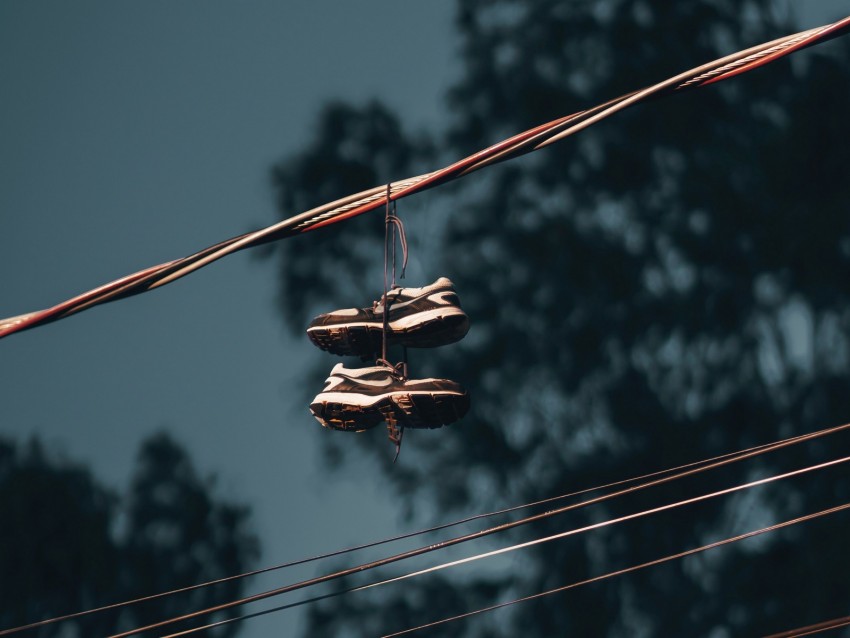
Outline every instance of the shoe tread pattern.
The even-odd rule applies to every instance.
[[[381,334],[379,330],[375,330],[368,327],[356,327],[340,326],[338,327],[316,328],[309,331],[308,335],[310,339],[317,347],[330,353],[341,356],[353,355],[370,356],[381,348]]]
[[[468,394],[461,395],[432,393],[418,394],[399,392],[381,400],[370,406],[360,406],[331,402],[318,402],[310,406],[311,411],[323,426],[338,430],[358,432],[373,428],[389,417],[406,427],[418,429],[435,429],[456,422],[466,414],[470,403]]]
[[[317,347],[330,353],[341,356],[359,356],[365,358],[371,358],[382,350],[382,329],[366,326],[338,326],[311,329],[308,333],[309,338]],[[399,345],[412,348],[430,348],[457,342],[467,334],[469,326],[468,316],[464,314],[434,318],[407,329],[388,332],[387,345]]]
[[[316,402],[309,407],[311,411],[324,427],[344,431],[359,432],[373,428],[383,421],[383,415],[373,406],[363,407],[333,402]]]
[[[465,415],[469,407],[469,397],[467,393],[462,395],[433,393],[427,394],[413,394],[399,393],[392,395],[391,399],[396,411],[401,413],[397,419],[407,427],[423,429],[435,429],[456,422]]]

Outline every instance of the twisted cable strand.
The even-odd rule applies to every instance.
[[[850,17],[826,26],[797,33],[732,54],[703,65],[648,88],[617,98],[597,107],[555,120],[521,133],[439,170],[392,183],[390,198],[396,200],[461,177],[487,166],[542,148],[580,131],[617,112],[654,96],[666,95],[676,91],[704,86],[756,68],[794,51],[845,34],[850,24]],[[72,298],[53,307],[0,320],[0,338],[72,315],[95,305],[147,291],[169,283],[236,251],[323,227],[378,208],[387,202],[383,186],[378,186],[307,211],[262,229],[235,237],[186,257],[143,270]]]

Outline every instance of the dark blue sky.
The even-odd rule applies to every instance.
[[[271,163],[297,150],[312,130],[318,107],[329,97],[362,101],[378,95],[398,109],[407,125],[422,126],[441,119],[442,94],[451,76],[451,3],[401,3],[388,0],[345,3],[205,2],[3,2],[0,14],[0,318],[36,310],[133,271],[180,256],[276,219],[269,176]],[[189,448],[201,471],[218,473],[224,493],[252,504],[267,563],[289,560],[389,534],[397,529],[396,510],[379,488],[376,469],[357,461],[328,477],[318,454],[320,437],[334,434],[319,427],[304,405],[294,403],[289,389],[299,383],[304,357],[323,356],[306,341],[289,339],[275,313],[273,264],[243,252],[158,291],[91,310],[72,318],[0,341],[0,434],[22,437],[37,433],[70,457],[89,463],[100,478],[116,488],[125,485],[140,439],[164,426]],[[245,636],[264,636],[284,620],[284,613],[247,623]]]
[[[268,172],[273,162],[297,150],[312,129],[320,103],[331,97],[362,101],[377,95],[396,108],[409,128],[438,123],[443,116],[443,93],[453,76],[452,2],[272,2],[56,2],[0,2],[0,318],[39,309],[133,271],[181,256],[225,238],[273,222],[275,214]],[[289,560],[397,532],[396,508],[381,488],[376,472],[352,447],[353,463],[328,476],[318,455],[320,437],[335,434],[321,429],[289,390],[299,383],[305,358],[315,354],[305,339],[290,339],[275,314],[273,266],[242,252],[158,291],[94,309],[74,317],[0,341],[0,434],[22,437],[37,433],[72,458],[89,463],[100,478],[116,488],[125,485],[140,439],[164,426],[188,447],[202,472],[216,472],[228,497],[251,502],[264,547],[263,564]],[[802,2],[804,27],[840,18],[842,1]],[[282,614],[247,622],[245,637],[267,636],[287,621]]]

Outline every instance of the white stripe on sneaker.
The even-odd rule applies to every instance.
[[[411,328],[420,322],[436,318],[461,315],[465,315],[464,311],[454,306],[446,306],[427,310],[393,321],[389,321],[389,327],[393,330],[405,330]],[[343,324],[346,328],[355,327],[365,327],[374,328],[379,330],[383,328],[383,323],[380,321],[367,322],[351,322]],[[331,330],[340,327],[331,325],[332,326],[312,326],[307,329],[307,333]]]
[[[454,306],[448,306],[429,309],[394,321],[389,322],[390,328],[394,330],[407,330],[415,326],[420,323],[435,319],[443,318],[451,316],[465,316],[465,314],[461,309]]]
[[[382,400],[390,397],[394,395],[429,395],[436,394],[449,395],[455,397],[460,397],[465,396],[465,392],[456,392],[445,390],[418,391],[405,389],[378,395],[367,395],[348,392],[323,392],[315,397],[312,404],[321,403],[337,403],[362,407],[370,407]]]

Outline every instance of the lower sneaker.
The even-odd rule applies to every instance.
[[[357,432],[372,428],[385,420],[398,423],[405,427],[420,428],[436,428],[455,422],[464,416],[469,407],[469,394],[458,384],[450,380],[436,379],[406,379],[394,368],[384,365],[355,369],[347,369],[341,364],[336,364],[326,382],[324,390],[316,396],[309,409],[322,425],[333,429]]]
[[[432,284],[421,288],[394,288],[370,308],[361,309],[353,308],[340,310],[320,315],[310,323],[307,333],[312,342],[320,348],[337,355],[353,355],[369,358],[381,351],[385,308],[388,308],[387,344],[415,348],[434,347],[456,342],[465,336],[469,328],[469,319],[461,308],[459,298],[451,281],[443,277]]]

